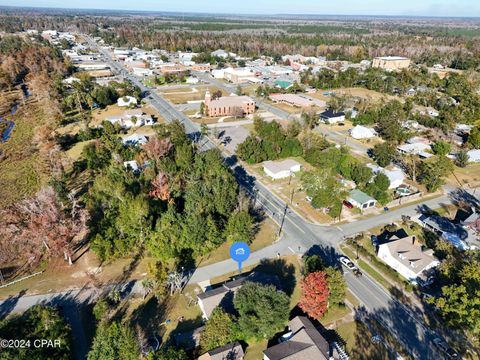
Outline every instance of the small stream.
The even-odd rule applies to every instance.
[[[2,123],[6,123],[6,127],[0,134],[0,142],[6,142],[10,137],[12,131],[14,127],[15,123],[12,121],[0,116],[0,126]],[[30,95],[30,92],[25,84],[22,84],[21,87],[24,97],[25,101]],[[13,105],[10,111],[10,116],[13,116],[19,108],[19,104],[17,103]]]

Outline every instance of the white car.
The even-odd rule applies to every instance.
[[[305,198],[307,202],[312,202],[312,200],[313,200],[311,196],[306,196],[306,198]]]
[[[352,261],[347,257],[345,256],[341,256],[339,259],[342,264],[350,270],[354,270],[356,267]]]

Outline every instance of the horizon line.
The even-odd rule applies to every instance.
[[[419,18],[452,19],[480,19],[480,16],[440,15],[429,15],[385,14],[340,14],[316,13],[312,14],[296,13],[277,13],[273,14],[261,13],[243,13],[213,12],[169,10],[143,10],[127,9],[97,8],[72,8],[43,6],[26,6],[4,5],[0,5],[0,9],[4,8],[15,9],[39,9],[44,10],[89,11],[97,11],[106,12],[110,11],[117,12],[125,12],[146,13],[150,12],[155,13],[169,14],[210,15],[247,16],[276,17],[274,16],[292,16],[313,17],[317,16],[340,17],[383,17],[406,18]]]

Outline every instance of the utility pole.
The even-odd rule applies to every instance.
[[[281,222],[281,223],[278,234],[278,238],[280,238],[283,227],[285,220],[288,208],[288,204],[286,204],[284,209],[283,216]]]

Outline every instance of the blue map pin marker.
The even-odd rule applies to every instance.
[[[230,248],[230,255],[232,259],[238,263],[239,272],[241,272],[241,270],[242,262],[246,261],[249,258],[250,254],[250,250],[247,244],[243,242],[234,242]]]

